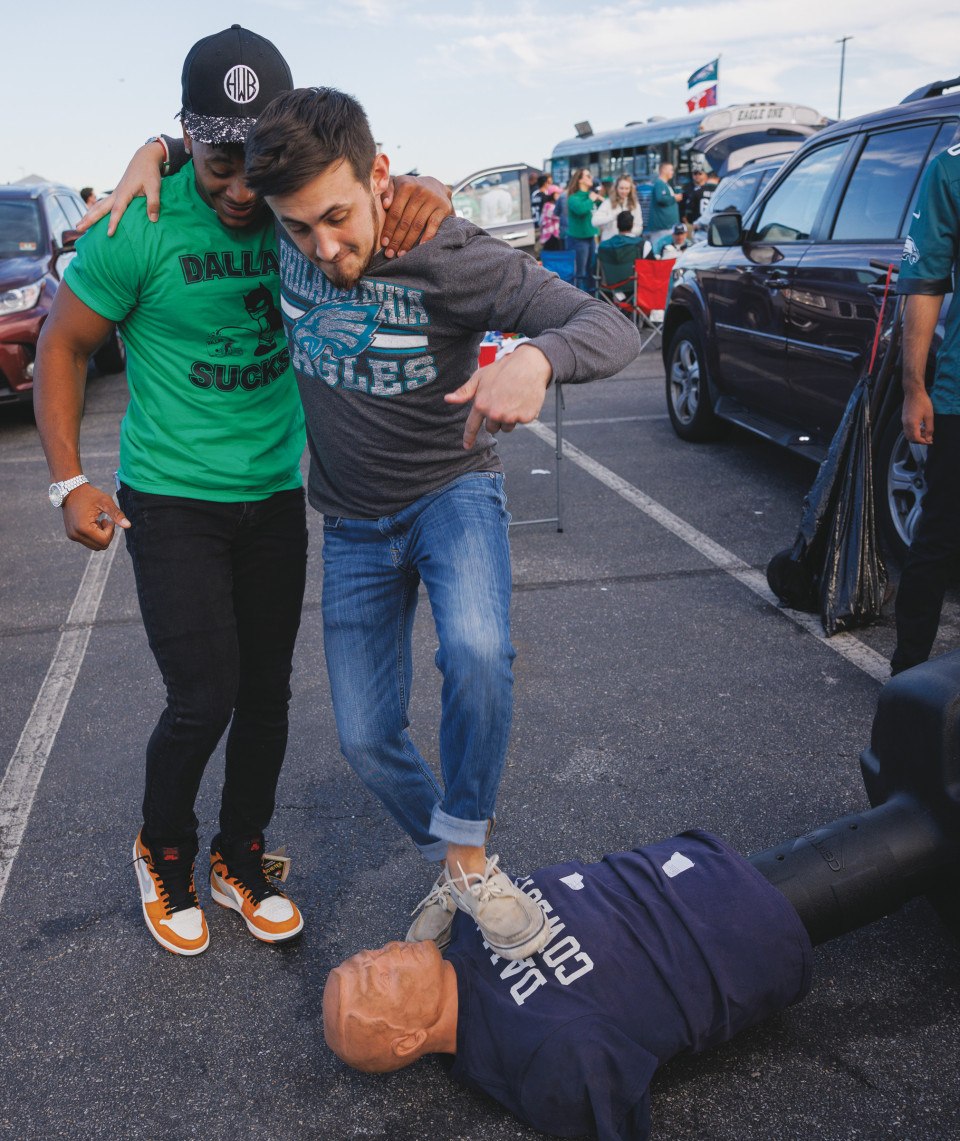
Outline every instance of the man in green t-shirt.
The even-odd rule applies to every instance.
[[[673,226],[680,222],[679,205],[683,195],[675,190],[671,181],[674,176],[674,165],[669,162],[661,162],[658,169],[658,177],[653,184],[650,212],[647,221],[651,243],[672,232]]]
[[[193,45],[184,63],[182,122],[190,163],[163,183],[161,218],[139,198],[110,237],[104,221],[80,241],[40,340],[35,393],[37,420],[52,479],[50,500],[62,509],[68,537],[94,550],[107,548],[117,527],[124,529],[147,635],[167,689],[167,703],[147,746],[143,825],[133,849],[147,930],[169,951],[193,956],[205,950],[210,939],[194,885],[194,860],[199,847],[194,802],[206,763],[229,725],[219,833],[211,843],[210,891],[215,901],[239,912],[254,937],[273,944],[295,937],[304,925],[298,908],[264,872],[262,859],[287,737],[291,664],[304,590],[307,540],[300,460],[304,445],[303,416],[279,313],[279,263],[272,215],[245,183],[243,145],[258,115],[276,95],[293,87],[289,67],[272,43],[236,25]],[[117,323],[125,341],[130,402],[121,427],[118,505],[82,475],[79,441],[86,359]]]

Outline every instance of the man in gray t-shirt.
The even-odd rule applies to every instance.
[[[379,253],[383,212],[377,195],[389,176],[388,160],[377,152],[363,109],[350,96],[324,88],[295,91],[272,104],[247,141],[248,185],[265,197],[280,222],[282,310],[306,416],[310,454],[309,500],[324,516],[323,639],[341,748],[348,762],[428,858],[445,863],[407,936],[445,942],[457,907],[473,916],[497,955],[518,960],[538,951],[550,934],[541,912],[499,869],[486,850],[510,730],[513,650],[509,631],[511,577],[502,471],[493,435],[537,418],[550,382],[581,382],[622,370],[640,349],[636,330],[618,311],[564,284],[529,258],[460,219],[447,219],[433,240],[390,262]],[[443,676],[440,750],[443,790],[408,735],[412,624],[420,581],[426,586],[438,633],[437,664]],[[479,373],[478,346],[487,329],[508,329],[529,337],[515,352]]]

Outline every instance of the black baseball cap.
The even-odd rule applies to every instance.
[[[205,37],[193,45],[185,59],[182,75],[182,123],[195,141],[216,145],[227,143],[244,143],[258,116],[277,95],[293,89],[292,73],[284,58],[270,41],[236,24],[218,33]]]

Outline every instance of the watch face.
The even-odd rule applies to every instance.
[[[61,507],[64,498],[63,493],[58,483],[52,483],[48,490],[48,494],[50,502],[53,507]]]

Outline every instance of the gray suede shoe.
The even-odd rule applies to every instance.
[[[488,857],[484,874],[462,874],[455,879],[445,872],[446,883],[457,908],[473,918],[490,948],[503,959],[520,960],[536,953],[544,947],[550,937],[550,928],[540,906],[516,886],[505,874],[498,870],[498,855]],[[458,886],[457,879],[466,886]]]
[[[415,942],[433,940],[441,951],[450,943],[453,920],[457,909],[452,897],[444,869],[427,895],[417,906],[412,914],[416,916],[406,935],[406,941]]]

